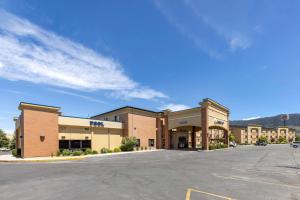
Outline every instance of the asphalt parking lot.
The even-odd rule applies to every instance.
[[[205,199],[276,199],[280,200],[287,199],[300,199],[300,149],[294,149],[286,145],[270,145],[266,147],[245,146],[234,149],[208,152],[180,151],[164,151],[140,153],[105,157],[90,158],[86,160],[54,163],[0,163],[0,200],[8,199],[23,200],[35,199],[44,200],[62,199],[67,200],[88,199],[101,199],[105,200],[116,199],[126,199],[130,200],[151,199],[190,200]]]

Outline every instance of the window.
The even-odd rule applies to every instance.
[[[87,148],[91,148],[91,141],[89,140],[83,140],[81,141],[82,143],[82,148],[85,148],[83,149]]]
[[[135,146],[140,147],[140,139],[137,139],[137,145]]]
[[[68,149],[69,147],[69,140],[60,140],[59,143],[59,149]]]
[[[114,116],[114,121],[120,121],[120,117],[118,116]]]
[[[154,147],[154,139],[149,139],[148,142],[148,146],[150,147]]]
[[[71,148],[75,148],[76,149],[80,148],[80,140],[71,140]]]

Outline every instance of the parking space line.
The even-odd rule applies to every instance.
[[[287,187],[291,188],[300,189],[300,186],[296,186],[287,184],[274,183],[265,181],[259,181],[251,179],[247,177],[243,178],[244,177],[237,177],[227,176],[223,176],[215,174],[213,174],[214,176],[219,178],[226,179],[241,181],[256,183],[258,183],[272,185],[283,187]]]
[[[194,189],[192,188],[188,188],[186,195],[186,200],[190,200],[191,193],[194,192],[200,193],[216,197],[221,198],[219,199],[233,200],[232,198],[220,195],[218,195],[216,194],[203,191]]]

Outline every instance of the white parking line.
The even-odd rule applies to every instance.
[[[254,180],[248,177],[240,177],[228,176],[224,176],[215,174],[211,174],[214,176],[218,178],[233,180],[249,182],[256,183],[272,185],[283,187],[293,188],[298,189],[300,190],[300,186],[291,185],[287,184],[274,183],[272,182],[262,181]]]

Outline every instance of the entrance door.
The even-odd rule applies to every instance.
[[[183,136],[180,136],[178,139],[178,148],[187,148],[188,146],[187,141],[187,137]]]

